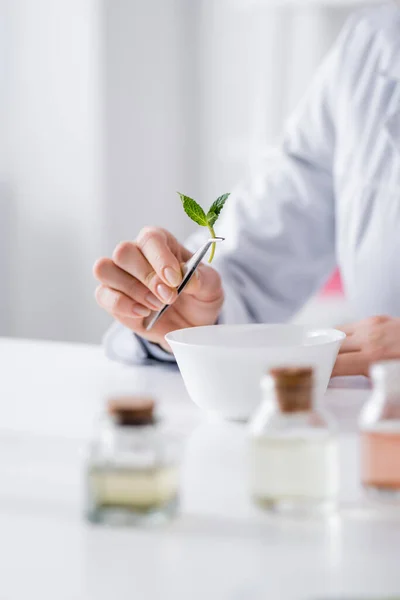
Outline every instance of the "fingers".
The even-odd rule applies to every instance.
[[[143,255],[161,280],[168,286],[173,288],[178,286],[182,280],[182,275],[180,265],[178,259],[172,252],[168,245],[168,239],[166,233],[162,230],[149,228],[145,228],[140,233],[137,240],[137,245]]]
[[[394,331],[395,327],[395,320],[385,316],[374,316],[349,326],[346,326],[340,329],[348,332],[348,336],[342,345],[333,373],[334,376],[343,375],[363,375],[368,376],[370,368],[372,364],[381,360],[398,357],[400,356],[400,343],[396,344],[391,341],[389,333]],[[398,332],[400,335],[400,322]]]
[[[168,320],[160,320],[155,328],[149,332],[145,331],[144,321],[144,317],[149,316],[150,310],[140,305],[136,304],[122,293],[100,285],[96,290],[96,299],[100,307],[107,311],[111,316],[132,331],[142,336],[145,336],[148,340],[159,344],[170,353],[171,349],[165,340],[165,335],[172,330],[180,329],[189,325],[184,320],[178,313],[170,312]]]
[[[375,357],[379,360],[380,358],[384,357],[385,349],[388,345],[388,331],[392,331],[394,320],[384,316],[374,316],[354,324],[349,325],[339,328],[347,333],[347,337],[344,341],[340,350],[340,354],[344,354],[361,351],[372,358]]]
[[[390,359],[400,359],[400,318],[393,318],[390,323],[386,323],[384,327],[385,333],[384,341],[383,341],[385,349],[385,358]]]
[[[167,285],[164,280],[156,273],[155,269],[144,256],[136,243],[130,242],[123,242],[118,245],[113,254],[113,262],[121,269],[139,281],[146,287],[164,304],[171,304],[176,298],[176,290]]]
[[[212,302],[222,297],[223,296],[221,279],[220,276],[213,268],[201,263],[198,267],[194,275],[185,289],[183,293],[191,296],[195,296],[198,300],[206,302]]]
[[[394,320],[385,315],[376,315],[378,316],[369,317],[361,321],[353,323],[338,326],[337,329],[344,332],[348,336],[355,335],[359,335],[360,333],[365,331],[376,330],[390,322]]]
[[[137,319],[142,319],[150,315],[151,311],[149,308],[135,302],[124,294],[120,292],[102,285],[100,285],[96,290],[95,294],[97,302],[101,307],[114,316],[115,315],[119,315]]]
[[[121,269],[110,259],[106,258],[101,258],[95,264],[93,270],[94,275],[97,280],[105,286],[121,292],[136,302],[153,310],[159,310],[164,304],[140,282],[125,271]]]

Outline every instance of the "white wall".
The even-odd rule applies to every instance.
[[[7,0],[0,0],[0,119],[0,233],[0,329],[5,335],[11,334],[13,329],[11,319],[11,306],[12,302],[10,285],[11,281],[11,275],[8,255],[11,242],[12,230],[12,210],[6,178],[7,174],[8,150],[8,138],[7,121],[9,66],[7,58],[9,47]]]
[[[199,173],[196,156],[199,150],[197,112],[198,105],[196,60],[197,44],[197,10],[200,3],[183,0],[114,0],[107,3],[104,22],[105,50],[104,54],[106,79],[105,91],[106,159],[106,235],[109,252],[120,239],[133,239],[141,227],[151,224],[167,227],[180,237],[185,237],[191,225],[184,215],[176,191],[195,195]]]
[[[100,248],[99,233],[100,227],[99,200],[102,194],[101,168],[100,77],[99,50],[100,17],[98,3],[94,0],[9,0],[8,5],[8,27],[10,39],[9,64],[10,101],[8,111],[10,142],[7,181],[16,215],[14,237],[9,256],[13,271],[12,288],[13,334],[29,337],[72,339],[90,339],[98,336],[98,317],[93,310],[93,297],[90,267]]]

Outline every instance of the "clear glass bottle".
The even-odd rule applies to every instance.
[[[339,464],[336,428],[330,417],[314,404],[313,370],[309,368],[283,368],[273,370],[262,379],[263,400],[250,423],[250,484],[252,496],[256,503],[268,509],[285,512],[325,512],[335,508],[339,489]]]
[[[178,471],[179,448],[175,439],[165,431],[163,423],[154,417],[154,400],[145,398],[122,398],[108,403],[108,414],[103,421],[91,446],[87,469],[87,516],[90,521],[118,524],[134,524],[157,523],[170,519],[176,513],[178,502],[179,470]]]
[[[363,485],[369,495],[376,498],[400,501],[400,361],[388,361],[377,363],[371,367],[371,374],[374,388],[370,399],[362,412],[360,419],[361,441],[361,477]]]

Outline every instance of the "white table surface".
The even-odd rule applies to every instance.
[[[358,411],[369,394],[363,382],[335,381],[325,400],[341,420],[344,433],[342,441],[343,474],[341,511],[331,519],[292,520],[261,513],[248,500],[245,479],[245,426],[211,421],[189,401],[179,374],[171,367],[147,367],[127,368],[106,361],[99,347],[4,340],[0,340],[1,375],[0,382],[0,600],[36,598],[42,600],[162,600],[291,600],[337,598],[400,596],[400,509],[378,509],[366,503],[359,488],[356,435],[352,434]],[[96,418],[109,394],[130,390],[151,393],[159,398],[161,409],[187,438],[182,477],[182,506],[180,518],[165,528],[148,530],[106,528],[87,524],[82,517],[84,452]]]

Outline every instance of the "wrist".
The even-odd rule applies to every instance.
[[[163,342],[155,343],[160,349],[168,353],[169,354],[173,355],[173,353],[168,343],[164,340]]]

